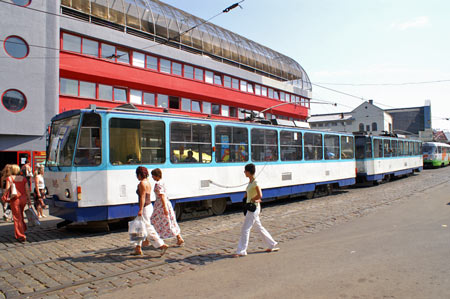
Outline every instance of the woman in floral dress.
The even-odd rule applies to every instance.
[[[154,204],[154,210],[151,218],[151,222],[157,232],[162,239],[172,238],[176,236],[177,240],[177,246],[184,246],[184,241],[180,233],[180,229],[176,219],[175,213],[169,200],[167,196],[166,186],[162,180],[162,171],[158,168],[151,171],[152,177],[156,182],[155,184],[154,191],[156,196],[156,200]]]

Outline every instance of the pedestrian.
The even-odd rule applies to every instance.
[[[261,209],[260,204],[262,201],[262,192],[256,181],[255,176],[256,169],[255,165],[250,163],[245,166],[245,176],[249,179],[249,183],[246,189],[245,202],[248,204],[253,203],[256,207],[254,211],[247,210],[244,222],[242,227],[241,234],[236,253],[232,257],[241,257],[247,255],[247,251],[251,228],[255,226],[256,230],[260,233],[267,246],[266,252],[271,252],[280,250],[275,246],[278,244],[269,233],[262,225],[259,217]]]
[[[41,217],[46,217],[43,213],[43,208],[44,210],[45,206],[44,200],[46,195],[45,192],[45,187],[44,174],[45,170],[43,165],[40,165],[37,171],[35,172],[34,177],[34,181],[35,185],[34,194],[35,198],[34,199],[34,206],[37,212],[37,216],[40,218]]]
[[[33,175],[32,170],[29,159],[28,158],[25,160],[25,164],[22,166],[21,171],[22,174],[26,179],[29,185],[31,191],[31,179]]]
[[[20,173],[20,167],[14,163],[11,167],[11,173],[12,175],[7,178],[6,183],[6,192],[8,192],[13,184],[15,185],[17,192],[17,197],[10,199],[10,205],[14,221],[15,237],[19,242],[25,242],[26,238],[25,233],[27,229],[24,219],[24,210],[27,203],[29,207],[31,207],[30,192],[29,186],[25,177],[19,175]]]
[[[6,164],[1,173],[0,184],[0,192],[2,196],[6,190],[6,180],[11,174],[11,164]],[[11,219],[11,215],[12,215],[9,203],[7,202],[2,202],[3,216],[3,220],[8,221],[12,220]]]
[[[175,237],[177,238],[177,246],[184,246],[184,241],[181,235],[179,226],[176,220],[175,213],[168,197],[166,187],[162,179],[162,171],[158,168],[151,171],[152,177],[155,181],[155,185],[154,190],[156,197],[153,214],[151,218],[151,221],[161,238],[165,239]]]
[[[138,216],[142,217],[147,229],[147,238],[143,242],[139,241],[135,243],[135,251],[132,253],[135,255],[142,255],[142,246],[147,246],[151,244],[156,248],[160,248],[162,257],[164,255],[168,247],[164,242],[159,236],[152,224],[150,218],[153,213],[153,206],[151,200],[151,185],[148,179],[149,175],[147,167],[138,166],[136,170],[136,176],[140,182],[138,185],[137,191],[139,199],[139,209]]]

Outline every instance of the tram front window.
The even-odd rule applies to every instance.
[[[56,166],[71,166],[74,151],[80,117],[80,114],[72,117],[54,121],[51,128],[51,134],[49,142],[49,146],[47,150],[48,155],[47,162],[47,167]]]
[[[431,146],[427,145],[424,145],[423,148],[423,153],[426,154],[434,154],[436,151],[436,147]]]

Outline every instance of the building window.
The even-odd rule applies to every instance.
[[[22,59],[28,56],[29,50],[28,45],[22,38],[15,36],[9,36],[4,42],[4,46],[5,50],[9,56],[10,56],[17,59]]]
[[[27,101],[25,95],[21,92],[17,90],[11,89],[6,91],[5,91],[2,96],[2,103],[3,105],[8,111],[13,112],[19,112],[25,109],[27,104]]]
[[[273,94],[273,98],[277,100],[279,100],[279,95],[278,91],[274,91]]]
[[[245,114],[242,110],[243,109],[239,109],[238,107],[237,111],[238,109],[238,118],[241,119],[245,119],[246,115]]]
[[[173,122],[170,127],[170,141],[171,163],[210,163],[212,155],[212,142],[211,129],[210,125]]]
[[[362,132],[364,131],[364,125],[365,124],[361,123],[359,125],[359,131]]]
[[[138,52],[133,52],[133,54],[132,65],[135,66],[144,68],[145,66],[145,54]]]
[[[273,89],[269,88],[268,90],[268,94],[269,98],[272,98],[273,100],[274,96],[274,92]]]
[[[205,71],[205,82],[207,83],[211,83],[212,85],[213,81],[213,72],[209,71]]]
[[[114,87],[113,89],[114,101],[125,102],[127,102],[127,90],[122,88],[118,88]]]
[[[246,128],[233,127],[223,126],[217,126],[215,130],[216,156],[216,162],[244,162],[248,161],[248,132]]]
[[[115,57],[116,55],[115,50],[116,50],[114,46],[107,44],[102,44],[101,47],[101,58],[103,58],[113,60],[115,61]]]
[[[280,100],[284,102],[286,102],[286,94],[284,92],[280,92]]]
[[[112,86],[99,84],[99,99],[106,100],[112,100],[113,98],[113,94],[112,90],[113,90]]]
[[[224,76],[224,86],[230,88],[232,87],[232,84],[231,77],[227,76]]]
[[[12,2],[16,5],[25,7],[29,5],[30,5],[31,1],[32,0],[12,0]]]
[[[184,65],[184,77],[191,79],[195,78],[194,77],[194,69],[193,67],[188,65]]]
[[[180,109],[180,101],[179,97],[171,96],[169,96],[169,108],[174,109]]]
[[[195,68],[195,80],[203,81],[204,80],[203,75],[203,69],[197,68]]]
[[[247,90],[249,93],[253,93],[254,92],[253,89],[253,85],[250,83],[249,82],[247,86]]]
[[[214,84],[218,85],[222,85],[222,79],[221,75],[218,74],[214,74]]]
[[[201,112],[201,108],[200,103],[199,101],[192,101],[192,106],[191,104],[192,110],[192,112]]]
[[[233,107],[230,107],[229,112],[230,110],[229,115],[231,117],[237,117],[237,108]]]
[[[60,94],[64,95],[77,96],[78,96],[78,81],[69,79],[61,78],[60,81]]]
[[[117,49],[116,57],[118,62],[129,64],[130,62],[129,52],[127,50],[123,49]]]
[[[80,53],[81,51],[81,37],[65,33],[63,33],[63,50],[75,52]]]
[[[161,108],[168,108],[169,104],[169,97],[167,95],[159,94],[158,95],[157,102],[157,106]]]
[[[239,89],[239,80],[235,78],[232,78],[232,88],[235,89]]]
[[[277,132],[276,130],[256,129],[251,129],[251,143],[252,161],[258,162],[259,161],[278,161],[278,149]]]
[[[366,125],[366,131],[369,132],[370,130],[370,125]]]
[[[135,104],[137,104],[141,105],[142,103],[142,91],[136,90],[131,89],[130,92],[130,103]]]
[[[165,73],[169,73],[170,75],[171,71],[171,61],[169,60],[164,59],[160,59],[160,71]]]
[[[180,76],[182,76],[182,65],[179,63],[173,62],[172,65],[172,74]]]
[[[377,124],[378,123],[374,122],[372,124],[372,131],[377,131]]]
[[[100,44],[96,41],[91,40],[89,39],[83,38],[82,43],[82,54],[91,56],[98,57],[99,45]]]
[[[206,114],[211,114],[211,103],[207,102],[203,102],[202,104],[203,108],[203,113]]]
[[[256,84],[255,87],[255,94],[257,95],[261,95],[261,86]]]
[[[212,104],[212,114],[216,115],[220,115],[221,113],[220,105],[218,104]]]
[[[146,105],[155,106],[155,94],[149,93],[145,93],[144,91],[143,98],[143,104]]]
[[[221,113],[222,116],[229,117],[229,106],[225,105],[222,105],[221,108],[222,108]]]
[[[148,56],[146,57],[147,61],[147,68],[151,69],[152,70],[156,70],[157,72],[158,68],[158,59],[157,57],[149,56]]]
[[[191,100],[186,98],[182,98],[181,102],[182,100],[181,108],[183,111],[187,111],[190,112],[191,110]]]
[[[267,87],[265,87],[263,86],[261,90],[261,95],[267,97],[268,96]]]
[[[247,81],[241,80],[240,83],[240,90],[244,92],[247,92]]]
[[[96,85],[97,84],[88,82],[80,81],[80,97],[89,98],[96,98]]]

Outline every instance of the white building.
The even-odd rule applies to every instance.
[[[388,132],[392,132],[392,126],[393,120],[391,115],[380,108],[374,105],[372,100],[363,103],[350,112],[329,114],[313,115],[308,119],[311,128],[326,129],[334,131],[351,132],[363,131],[374,134],[380,134],[384,131]]]

